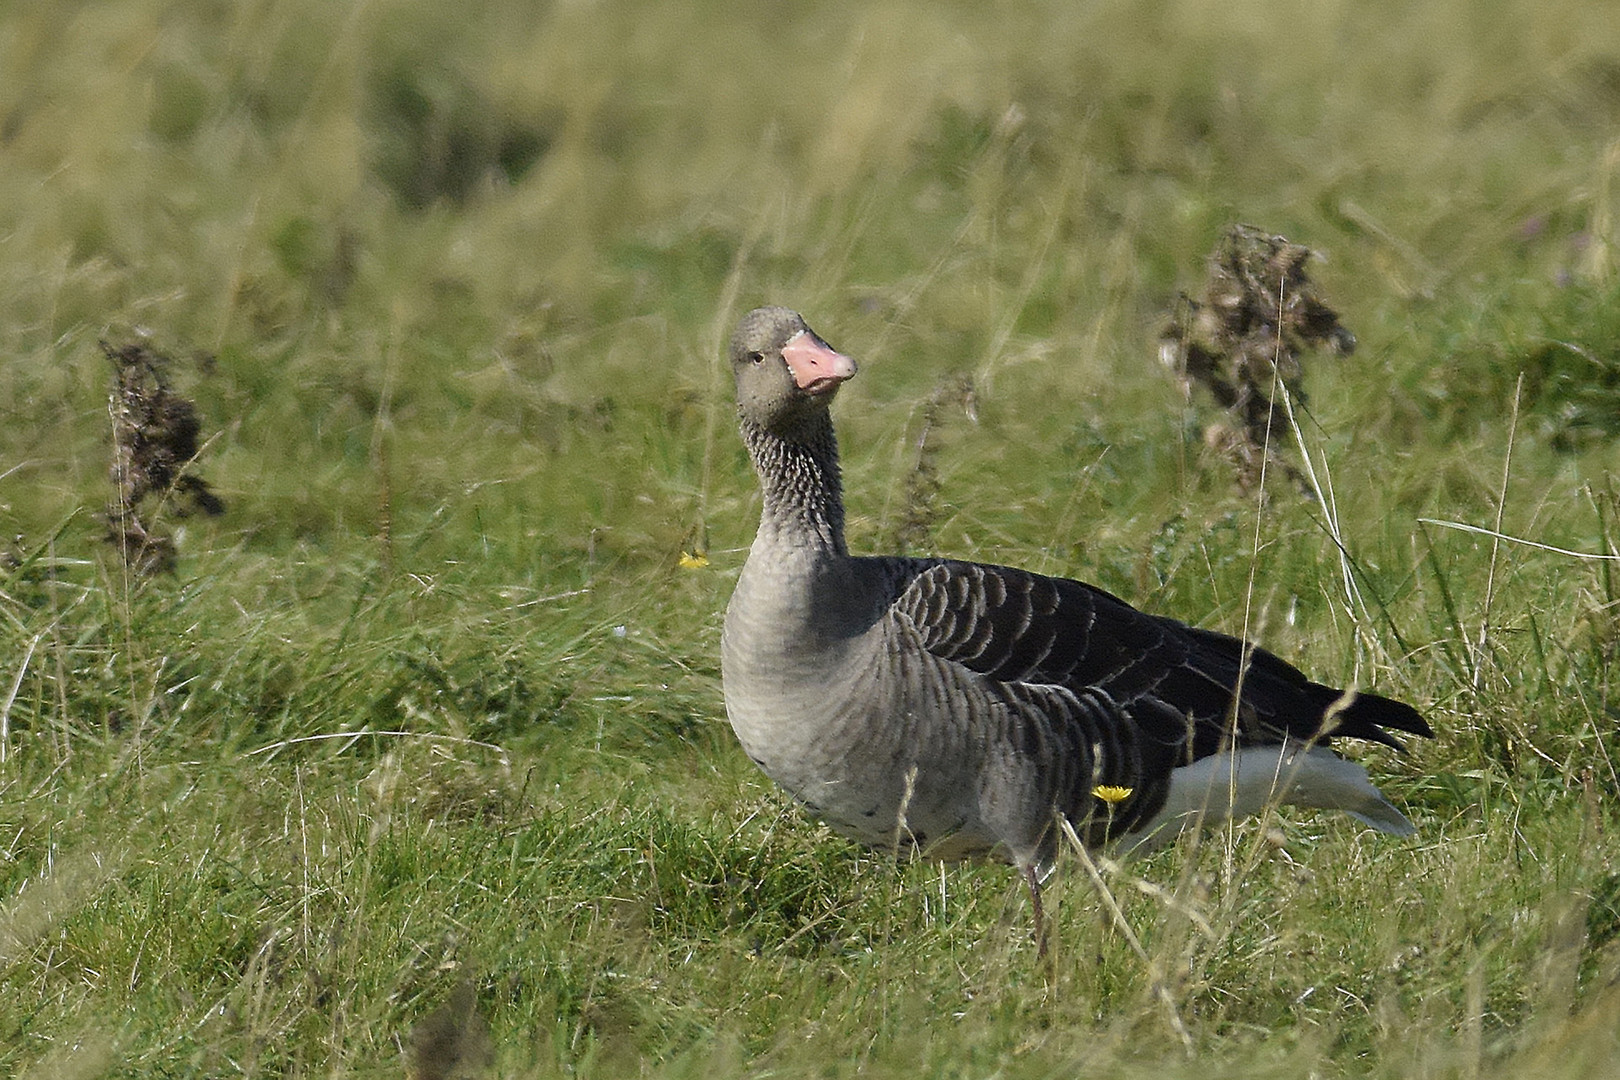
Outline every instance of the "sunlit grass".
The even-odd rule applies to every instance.
[[[1579,1076],[1613,1074],[1620,1006],[1615,544],[1617,45],[1613,14],[1601,2],[1513,3],[831,4],[743,13],[721,5],[156,5],[14,5],[0,22],[0,674],[0,1073],[45,1076],[434,1075],[420,1037],[469,984],[494,1076]],[[1364,760],[1420,827],[1411,843],[1374,837],[1342,821],[1290,814],[1102,873],[1131,935],[1113,923],[1074,859],[1050,888],[1057,926],[1051,970],[1036,963],[1022,885],[1001,866],[941,868],[857,852],[790,806],[734,747],[718,691],[718,622],[758,510],[718,351],[735,315],[764,300],[792,304],[863,368],[839,400],[853,547],[943,552],[1084,576],[1153,610],[1260,639],[1313,672],[1413,700],[1440,738]],[[1308,357],[1302,433],[1327,502],[1241,494],[1153,352],[1161,316],[1233,221],[1249,222],[1325,253],[1311,274],[1361,344],[1352,358]],[[173,518],[179,574],[142,581],[103,544],[109,437],[102,338],[149,340],[205,419],[201,469],[230,507],[223,519]],[[1465,523],[1599,559],[1500,541],[1421,520]]]

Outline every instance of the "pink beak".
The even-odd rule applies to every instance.
[[[782,354],[799,388],[812,393],[823,393],[833,389],[856,373],[858,367],[852,359],[833,350],[809,331],[800,331],[782,348]]]

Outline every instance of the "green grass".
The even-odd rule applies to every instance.
[[[0,1074],[36,1077],[401,1075],[428,1020],[469,986],[494,1075],[518,1077],[1597,1076],[1620,1061],[1619,586],[1612,563],[1557,552],[1620,552],[1620,292],[1614,219],[1620,211],[1620,30],[1600,0],[1393,3],[818,4],[749,13],[716,4],[156,4],[10,4],[0,18],[0,611]],[[1440,734],[1404,755],[1362,755],[1421,831],[1408,843],[1292,812],[1103,874],[1131,935],[1112,922],[1077,858],[1054,881],[1055,963],[1036,964],[1022,888],[1006,867],[911,864],[857,852],[788,804],[737,750],[723,716],[717,658],[720,617],[758,513],[753,477],[736,437],[719,347],[738,313],[765,301],[793,304],[863,369],[839,401],[853,547],[894,544],[1084,576],[1153,610],[1259,638],[1313,672],[1413,700]],[[1325,253],[1311,272],[1362,346],[1352,358],[1309,357],[1303,435],[1332,503],[1241,495],[1153,352],[1159,318],[1231,221],[1251,222]],[[230,505],[222,519],[177,518],[178,575],[138,581],[99,539],[107,500],[109,367],[95,342],[143,334],[169,355],[209,439],[196,467]],[[1498,542],[1434,522],[1476,525],[1551,547]],[[678,567],[681,551],[706,542],[708,568]]]

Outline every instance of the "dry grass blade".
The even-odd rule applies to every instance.
[[[29,665],[43,636],[42,632],[30,638],[4,701],[0,706],[0,765],[7,761],[10,738],[10,720],[12,709]]]
[[[316,734],[283,740],[249,751],[249,756],[264,754],[273,756],[289,746],[335,740],[344,740],[351,744],[365,737],[384,738],[417,739],[432,742],[473,746],[492,751],[498,754],[503,765],[508,764],[506,752],[501,746],[492,743],[438,733],[395,730],[378,731],[368,730],[359,730]]]

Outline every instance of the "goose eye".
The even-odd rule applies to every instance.
[[[757,351],[753,351],[749,353],[749,357],[753,363],[753,364],[758,365],[762,363],[764,359],[764,353]]]

